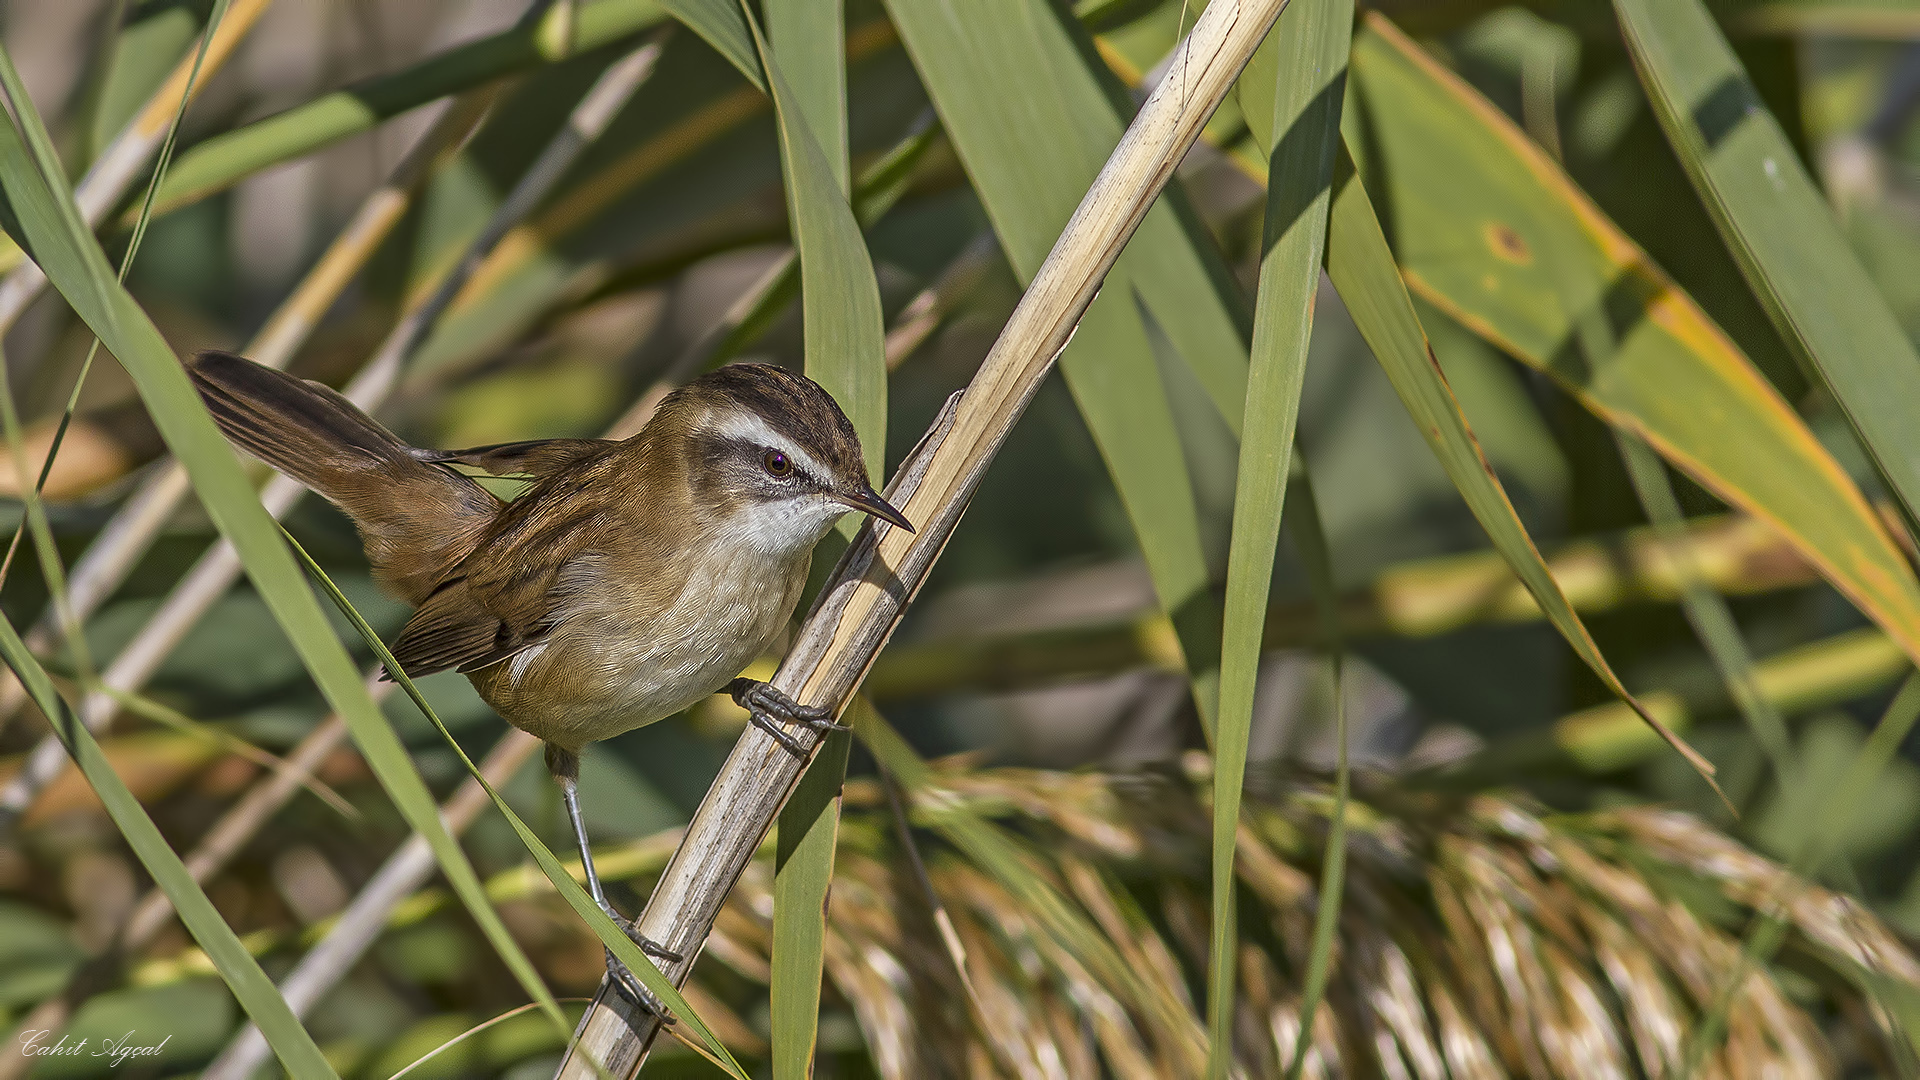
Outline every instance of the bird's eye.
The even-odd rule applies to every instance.
[[[783,453],[777,450],[769,450],[764,454],[763,462],[764,467],[769,474],[775,477],[785,477],[790,475],[793,471],[792,461]]]

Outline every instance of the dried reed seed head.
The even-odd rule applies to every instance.
[[[1447,815],[1414,805],[1394,815],[1368,807],[1370,843],[1354,842],[1330,985],[1315,1020],[1305,1075],[1620,1077],[1671,1072],[1698,1023],[1740,964],[1739,941],[1689,907],[1649,865],[1689,875],[1745,909],[1778,900],[1814,957],[1844,958],[1920,986],[1920,965],[1892,932],[1854,901],[1802,881],[1694,819],[1667,811],[1626,810],[1579,816],[1548,816],[1523,801],[1478,795]],[[985,769],[935,772],[933,789],[915,794],[916,820],[935,837],[954,814],[974,814],[1023,837],[1028,867],[1070,910],[1052,916],[935,838],[922,844],[933,888],[953,922],[979,1006],[970,1004],[931,923],[921,884],[898,854],[879,790],[853,781],[830,908],[826,974],[861,1026],[882,1077],[908,1077],[961,1062],[994,1075],[1188,1075],[1204,1063],[1205,812],[1196,793],[1164,779]],[[1268,1075],[1291,1058],[1329,805],[1323,790],[1302,786],[1252,808],[1236,842],[1244,903],[1235,1053],[1251,1075]],[[1763,966],[1752,970],[1727,1009],[1727,1035],[1703,1076],[1836,1076],[1841,1065],[1819,1019]],[[771,941],[771,874],[762,862],[742,881],[708,944],[731,969],[764,978]],[[1819,984],[1838,1014],[1872,1018],[1876,1011],[1833,978]]]

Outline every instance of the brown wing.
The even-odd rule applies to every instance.
[[[508,658],[541,640],[550,628],[548,588],[537,581],[526,581],[520,589],[485,597],[464,577],[445,582],[412,616],[391,648],[395,659],[409,676],[417,678],[447,670],[470,672]]]
[[[564,439],[577,450],[570,462],[554,465],[560,454],[548,449],[533,453],[529,459],[552,470],[533,490],[502,508],[474,550],[422,605],[403,630],[394,647],[395,658],[411,676],[452,669],[465,673],[498,663],[540,642],[556,624],[567,594],[579,591],[578,572],[597,565],[604,553],[632,540],[633,523],[622,521],[618,511],[623,502],[595,496],[595,489],[611,481],[615,463],[599,452],[614,443]]]
[[[409,620],[390,649],[401,668],[414,678],[456,668],[492,650],[502,625],[499,619],[484,609],[470,591],[463,577],[443,583],[422,605]]]
[[[548,439],[516,442],[454,450],[414,450],[414,455],[420,460],[437,464],[462,463],[480,469],[494,476],[525,476],[541,479],[579,464],[618,443],[611,440],[589,439]]]

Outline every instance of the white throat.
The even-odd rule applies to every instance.
[[[733,514],[722,528],[731,541],[749,548],[759,555],[769,559],[790,559],[809,552],[850,508],[821,494],[807,494],[776,502],[751,504]]]

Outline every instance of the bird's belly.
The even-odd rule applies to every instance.
[[[617,583],[577,595],[546,639],[509,660],[472,674],[476,687],[506,720],[544,739],[572,748],[663,719],[712,694],[765,652],[784,625],[805,581],[806,560],[796,568],[735,565],[692,577],[665,612],[626,603]]]

